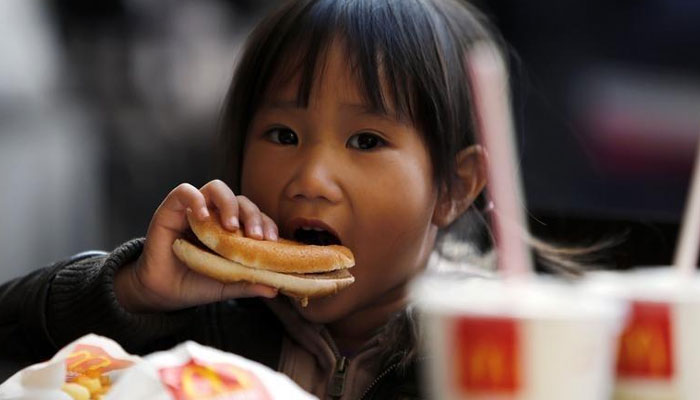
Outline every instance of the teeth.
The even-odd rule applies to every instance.
[[[325,229],[314,227],[301,227],[302,230],[309,231],[314,231],[321,232],[325,231]]]

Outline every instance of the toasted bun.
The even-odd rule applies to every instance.
[[[324,273],[302,274],[292,274],[275,272],[266,270],[249,268],[236,262],[224,258],[198,247],[183,239],[177,239],[172,246],[175,255],[184,263],[197,272],[227,283],[242,281],[262,284],[277,288],[284,294],[301,299],[303,304],[305,299],[330,295],[348,286],[354,282],[354,277],[345,269]]]
[[[241,264],[250,268],[289,273],[307,273],[326,272],[349,268],[355,265],[354,256],[347,247],[336,245],[323,246],[309,245],[283,239],[276,241],[264,241],[245,237],[240,229],[232,232],[222,227],[217,213],[211,212],[210,217],[200,222],[188,212],[188,220],[192,230],[201,242],[216,253],[227,259]]]

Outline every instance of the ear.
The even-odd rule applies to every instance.
[[[484,188],[487,182],[486,155],[484,148],[480,145],[473,145],[461,150],[456,156],[455,172],[456,178],[453,187],[452,193],[448,193],[443,187],[440,193],[433,215],[432,222],[440,228],[447,226],[464,213],[469,207]]]

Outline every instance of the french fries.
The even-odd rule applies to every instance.
[[[90,400],[90,394],[89,390],[85,387],[76,383],[69,382],[62,385],[62,391],[69,395],[74,400]]]
[[[72,379],[71,379],[62,386],[62,390],[75,400],[101,400],[108,391],[110,389],[111,383],[109,376],[105,375],[87,376],[89,375],[80,375]]]

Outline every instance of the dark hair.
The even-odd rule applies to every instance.
[[[384,112],[390,109],[413,123],[424,136],[430,152],[435,181],[442,190],[451,190],[456,152],[475,142],[465,55],[472,44],[478,41],[492,41],[493,36],[480,14],[467,5],[455,0],[297,0],[288,2],[259,23],[249,38],[238,64],[222,115],[222,137],[226,179],[235,191],[239,191],[242,154],[249,125],[272,82],[283,83],[296,76],[300,76],[297,103],[307,107],[311,90],[327,50],[334,41],[341,43],[348,54],[352,71],[368,104],[376,110]]]
[[[221,124],[221,144],[225,180],[236,192],[240,192],[240,176],[246,136],[250,123],[272,84],[283,84],[296,76],[300,77],[296,101],[307,107],[312,86],[320,74],[327,50],[335,42],[342,44],[366,102],[377,111],[392,111],[411,122],[423,134],[430,152],[435,182],[440,190],[449,193],[453,188],[455,157],[458,151],[475,143],[475,130],[465,55],[475,43],[488,42],[500,49],[506,48],[501,38],[477,10],[461,0],[290,0],[259,23],[248,39],[239,61],[223,108]],[[478,257],[492,246],[492,239],[487,219],[479,210],[484,204],[483,192],[471,208],[448,228],[440,232],[436,246],[441,255],[449,259],[465,261],[464,249]],[[587,257],[611,246],[609,240],[591,246],[577,247],[551,245],[528,236],[528,241],[542,264],[556,271],[577,275]],[[459,243],[469,245],[450,249],[447,244]]]

